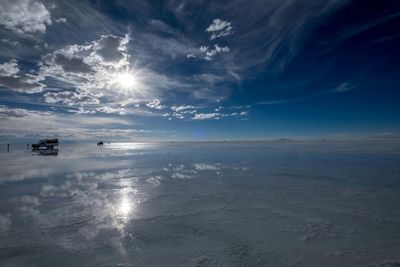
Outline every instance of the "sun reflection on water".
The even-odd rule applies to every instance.
[[[107,144],[106,148],[107,147],[110,148],[113,150],[136,150],[147,149],[151,148],[155,146],[155,144],[149,143],[131,143],[125,142],[127,143],[115,143]]]
[[[117,198],[113,208],[114,212],[114,219],[120,223],[125,224],[136,215],[137,208],[137,204],[139,203],[138,197],[138,193],[136,189],[131,187],[130,182],[132,181],[123,181],[123,183],[126,187],[123,188],[119,193],[119,197]]]
[[[124,196],[121,201],[119,205],[118,210],[119,214],[126,217],[127,216],[131,213],[133,208],[133,204],[131,200],[129,198]]]

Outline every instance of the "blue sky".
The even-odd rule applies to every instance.
[[[259,1],[188,1],[182,0],[160,1],[77,1],[1,0],[0,8],[0,140],[5,141],[16,139],[58,136],[63,139],[144,141],[159,140],[241,140],[281,138],[357,138],[364,137],[389,138],[398,136],[400,125],[399,91],[400,3],[396,1],[352,1],[348,0],[312,1],[267,0]]]

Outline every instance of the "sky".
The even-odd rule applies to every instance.
[[[234,0],[226,1],[184,0],[150,1],[95,0],[87,1],[0,0],[0,142],[55,137],[67,140],[155,141],[254,140],[281,138],[398,138],[400,131],[400,67],[400,1],[344,0]]]

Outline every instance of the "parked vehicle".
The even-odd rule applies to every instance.
[[[47,139],[39,140],[39,142],[35,144],[32,144],[32,149],[54,149],[54,147],[59,145],[59,142],[57,138],[55,139]]]

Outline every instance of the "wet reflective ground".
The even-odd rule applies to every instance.
[[[26,146],[12,146],[9,153],[3,144],[0,149],[0,266],[285,266],[400,266],[400,144],[393,142],[358,143],[301,142],[281,142],[126,144],[105,144],[103,148],[92,145],[62,144],[57,153],[37,153],[26,150]]]

